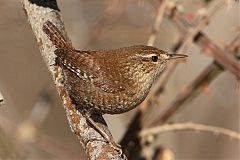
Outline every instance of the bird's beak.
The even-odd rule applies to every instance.
[[[184,58],[188,57],[188,55],[180,54],[168,54],[169,58],[169,61],[171,59],[175,59]]]

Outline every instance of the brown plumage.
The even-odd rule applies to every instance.
[[[71,97],[78,107],[80,107],[85,113],[90,114],[96,113],[97,114],[117,114],[126,112],[134,108],[144,100],[157,76],[162,72],[167,65],[167,60],[186,57],[186,55],[174,54],[169,54],[166,52],[150,46],[141,45],[109,50],[83,51],[75,50],[70,43],[50,21],[47,21],[43,27],[43,31],[46,33],[57,49],[55,50],[56,58],[56,64],[62,67],[64,75],[64,84]]]

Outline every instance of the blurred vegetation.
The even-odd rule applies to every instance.
[[[55,90],[54,84],[40,55],[34,37],[18,0],[1,1],[0,12],[0,90],[4,97],[5,105],[0,107],[0,159],[86,159],[85,154],[75,136],[70,129],[60,100]],[[59,7],[63,15],[67,31],[77,49],[99,49],[114,48],[139,44],[147,44],[158,12],[159,0],[90,0],[58,0]],[[240,106],[238,81],[235,76],[228,71],[224,71],[210,83],[201,88],[200,94],[182,107],[168,122],[180,122],[191,121],[231,129],[239,132],[239,110]],[[221,159],[234,160],[239,159],[240,142],[236,140],[232,140],[223,136],[217,136],[206,133],[185,132],[168,132],[160,135],[154,144],[158,148],[163,145],[172,151],[177,159]],[[194,43],[190,43],[182,52],[189,54],[190,58],[186,63],[180,63],[175,69],[157,100],[159,102],[150,107],[144,115],[142,123],[145,128],[171,103],[181,90],[193,81],[202,71],[205,67],[212,63],[213,58]],[[240,26],[239,10],[240,4],[233,0],[226,0],[213,16],[209,18],[207,24],[200,29],[217,45],[222,49],[227,47],[236,36]],[[191,27],[201,20],[202,15],[209,13],[220,0],[205,1],[201,0],[178,0],[168,0],[168,8],[175,4],[179,13],[186,19],[185,26]],[[167,8],[159,28],[154,46],[173,52],[180,40],[185,38],[185,31],[179,32],[181,28],[169,18],[171,14]],[[121,139],[137,109],[125,114],[105,117],[116,141]]]

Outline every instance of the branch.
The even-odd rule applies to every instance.
[[[193,24],[187,21],[187,19],[175,11],[174,15],[172,19],[173,22],[179,21],[183,26],[179,29],[182,31],[184,27],[184,32],[188,33],[189,31],[189,37],[191,37],[191,42],[192,40],[199,45],[205,50],[203,51],[209,51],[213,54],[208,54],[223,67],[228,70],[238,78],[240,78],[240,67],[239,63],[238,63],[227,56],[224,53],[215,43],[211,42],[209,38],[201,32],[201,29],[204,25],[204,23],[208,24],[209,20],[209,18],[213,16],[217,11],[217,10],[221,8],[225,3],[224,1],[220,1],[220,2],[216,4],[216,5],[211,12],[207,17],[203,17],[202,20],[193,31],[191,31],[191,27],[188,27],[193,25]],[[184,39],[180,40],[179,44],[175,47],[175,51],[177,51],[181,50],[184,45],[186,45],[187,40],[190,40],[184,36]],[[205,48],[202,47],[203,45]],[[187,26],[185,25],[188,24]]]
[[[100,134],[87,123],[86,118],[77,110],[75,105],[72,102],[67,92],[64,87],[63,81],[62,72],[61,68],[53,65],[55,62],[55,56],[54,52],[55,48],[51,41],[47,37],[45,33],[43,32],[42,27],[45,22],[49,20],[56,26],[57,26],[62,33],[67,37],[65,32],[63,23],[59,8],[58,8],[56,0],[50,0],[46,1],[38,0],[22,0],[23,7],[36,39],[43,58],[44,59],[49,70],[52,75],[58,92],[62,100],[66,114],[68,120],[72,131],[75,133],[78,139],[84,147],[85,151],[90,159],[123,159],[121,154],[117,151],[108,143],[105,140]],[[97,124],[109,135],[111,135],[104,120],[101,116],[93,117]]]
[[[200,32],[199,32],[194,39],[195,42],[206,52],[210,52],[210,54],[218,64],[222,66],[224,68],[228,70],[233,74],[239,79],[240,77],[240,64],[235,61],[228,56],[223,52],[225,51],[221,49],[212,41],[204,34]]]
[[[208,15],[201,16],[198,21],[197,25],[193,26],[193,24],[192,24],[183,18],[176,8],[176,7],[172,9],[172,13],[170,17],[169,18],[175,25],[176,26],[180,27],[179,29],[182,33],[182,37],[183,37],[178,44],[177,47],[174,48],[174,52],[179,53],[184,53],[184,52],[192,43],[195,36],[208,25],[210,24],[210,18],[211,18],[223,7],[225,3],[224,0],[219,0],[215,5],[214,3],[214,7],[210,10]],[[174,61],[172,62],[171,62],[163,73],[160,78],[160,82],[157,87],[159,92],[156,94],[159,95],[163,90],[176,67],[179,63],[179,61]],[[179,23],[180,21],[180,25]]]
[[[192,130],[199,131],[210,132],[216,135],[220,135],[219,134],[227,136],[231,138],[236,139],[240,141],[240,133],[224,128],[212,126],[195,123],[190,122],[187,122],[183,123],[167,124],[147,129],[140,132],[140,137],[144,139],[149,136],[155,136],[161,133],[176,130],[176,131],[180,130]]]
[[[167,0],[159,0],[160,2],[159,6],[157,10],[157,13],[154,24],[153,25],[152,31],[147,43],[147,45],[152,46],[153,46],[155,41],[156,41],[157,35],[158,31],[159,33],[159,28],[162,21],[166,6],[167,6]]]

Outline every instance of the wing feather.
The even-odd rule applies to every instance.
[[[125,90],[124,85],[113,76],[109,74],[108,70],[107,70],[99,64],[98,60],[93,56],[94,52],[98,52],[96,51],[90,51],[92,52],[86,51],[81,51],[65,49],[60,48],[55,51],[56,56],[57,54],[58,63],[59,63],[73,72],[80,78],[90,83],[92,83],[103,91],[105,92],[112,93],[121,92]]]

